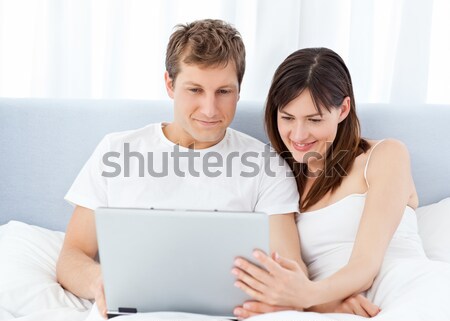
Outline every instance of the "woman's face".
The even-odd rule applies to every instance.
[[[298,97],[291,101],[280,111],[278,111],[278,130],[284,143],[289,150],[296,161],[302,163],[307,163],[309,169],[323,169],[323,159],[319,160],[325,156],[328,147],[335,139],[339,122],[343,120],[347,115],[350,108],[350,99],[346,97],[342,105],[338,108],[331,108],[330,112],[322,107],[322,117],[317,111],[314,105],[312,98],[308,89],[306,89]]]

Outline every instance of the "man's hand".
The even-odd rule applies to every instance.
[[[95,294],[94,298],[96,303],[97,303],[97,307],[100,314],[103,318],[107,319],[107,310],[105,296],[104,291],[103,280],[101,275],[99,275],[96,280],[92,283],[91,287],[91,291]]]

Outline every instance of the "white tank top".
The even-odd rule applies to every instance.
[[[362,194],[351,194],[336,202],[323,208],[299,214],[298,225],[303,259],[307,266],[312,280],[322,279],[329,276],[347,264],[351,254],[366,200],[366,193]],[[426,257],[418,233],[415,211],[410,206],[406,206],[402,219],[386,251],[385,260],[392,258]],[[368,186],[366,175],[371,153],[382,140],[372,147],[365,166],[364,175]]]

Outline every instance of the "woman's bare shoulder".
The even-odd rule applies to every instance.
[[[385,183],[388,182],[393,182],[394,178],[402,182],[407,190],[409,190],[410,196],[408,203],[413,208],[417,207],[418,203],[418,199],[417,194],[412,176],[410,159],[407,147],[404,143],[397,139],[388,138],[383,140],[373,141],[369,141],[371,147],[367,153],[371,153],[368,165],[367,174],[367,179],[369,186],[377,181]]]
[[[409,159],[409,153],[406,145],[401,141],[397,139],[391,138],[387,138],[380,140],[368,140],[370,147],[365,153],[367,156],[371,154],[376,155],[374,154],[378,154],[377,158],[381,158],[386,160],[393,157],[396,158],[400,157],[402,159]],[[379,157],[381,153],[382,157]]]

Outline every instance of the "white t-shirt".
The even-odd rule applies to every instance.
[[[298,212],[299,197],[295,180],[289,167],[269,146],[249,136],[228,127],[224,139],[217,144],[207,149],[188,149],[175,144],[167,139],[162,130],[164,123],[157,123],[135,130],[108,134],[101,141],[90,158],[84,166],[65,197],[66,201],[95,210],[99,207],[108,207],[211,210],[264,212],[268,214],[280,214]]]

